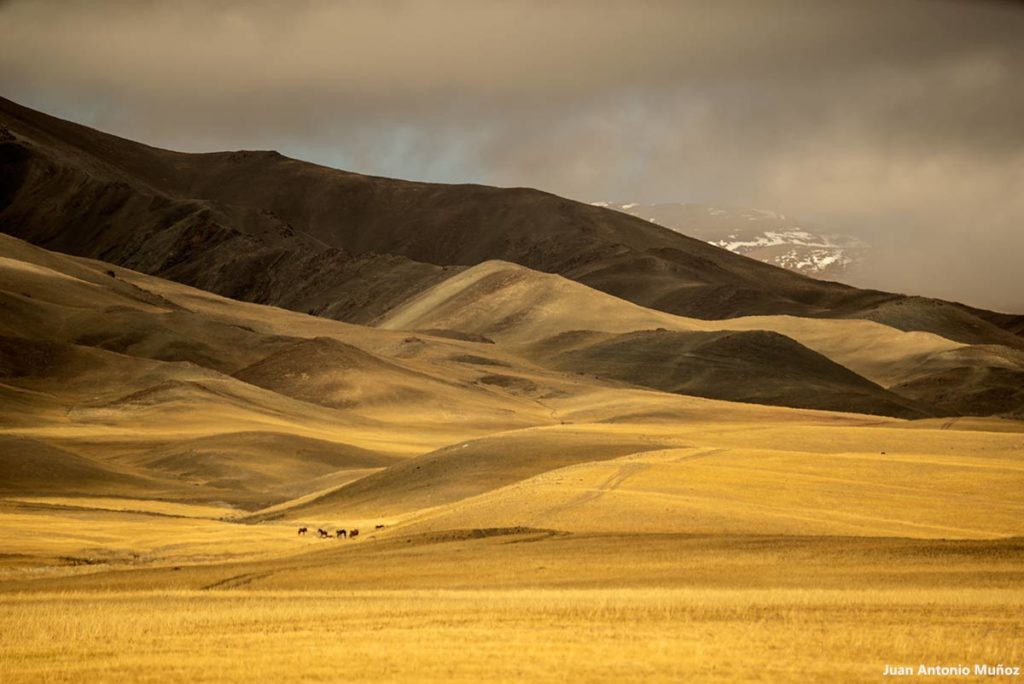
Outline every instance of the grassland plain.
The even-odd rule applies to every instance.
[[[461,443],[381,472],[382,491],[349,499],[345,483],[253,513],[234,504],[104,496],[9,495],[0,502],[0,679],[6,681],[235,682],[264,681],[573,681],[842,682],[879,681],[885,665],[1019,664],[1024,658],[1024,543],[1022,431],[1012,420],[907,421],[723,404],[715,422],[703,419],[702,400],[677,399],[694,408],[689,421],[658,417],[669,399],[657,393],[636,393],[625,403],[645,418],[515,430]],[[552,403],[573,422],[622,415],[619,392]],[[356,541],[296,536],[297,526],[362,528]],[[633,443],[624,456],[601,450]],[[432,468],[443,476],[434,491]],[[372,516],[374,499],[385,516]]]
[[[993,590],[905,590],[871,591],[786,589],[615,589],[408,590],[329,592],[236,591],[36,594],[6,597],[0,603],[5,681],[413,681],[434,682],[523,681],[878,681],[884,662],[947,664],[987,662],[993,652],[1014,663],[1022,657],[1020,634],[1024,596]]]
[[[90,519],[66,520],[35,502],[36,529],[24,513],[4,535],[34,538],[37,546],[4,557],[0,588],[0,677],[5,681],[239,682],[258,681],[738,681],[789,682],[878,681],[886,663],[1018,663],[1024,656],[1024,539],[961,540],[783,535],[573,533],[513,528],[406,533],[400,528],[373,532],[358,542],[297,538],[291,523],[242,524],[208,517],[208,507],[166,509],[192,518],[104,510],[96,513],[95,524],[106,518],[106,540],[74,538],[69,533]],[[113,537],[123,540],[122,553],[100,558],[95,544],[110,544]]]

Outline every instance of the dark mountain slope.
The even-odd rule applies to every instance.
[[[109,464],[103,464],[35,439],[9,435],[0,435],[0,493],[7,495],[18,495],[29,491],[36,495],[72,493],[108,494],[151,491],[155,484],[135,474],[125,472]]]
[[[368,254],[356,256],[310,237],[265,209],[227,205],[217,201],[174,193],[172,180],[188,155],[154,149],[32,112],[0,99],[0,181],[0,230],[56,251],[100,259],[246,301],[270,304],[355,322],[366,322],[422,288],[448,277],[450,270],[396,256]]]
[[[903,382],[889,388],[893,392],[931,406],[939,415],[948,416],[998,414],[1018,418],[1024,416],[1024,352],[999,346],[977,345],[952,350],[932,355],[919,371]]]
[[[445,504],[481,494],[545,472],[587,461],[607,460],[646,450],[671,446],[671,442],[659,443],[656,439],[613,441],[602,435],[583,431],[562,430],[557,432],[522,430],[456,444],[392,466],[311,500],[275,517],[299,518],[343,509],[347,515],[379,516],[400,514],[412,510]]]
[[[899,297],[882,302],[857,312],[855,317],[879,322],[904,331],[926,330],[950,339],[973,344],[996,344],[1020,348],[1024,348],[1021,342],[1022,325],[1018,317],[975,309],[939,300],[917,297]]]
[[[426,284],[446,276],[437,265],[469,265],[498,258],[568,277],[647,307],[707,319],[756,314],[785,314],[826,317],[863,317],[902,297],[815,280],[749,259],[631,216],[530,189],[420,183],[365,176],[288,159],[274,152],[183,154],[151,148],[44,115],[0,99],[0,124],[8,129],[0,149],[4,180],[0,186],[0,227],[7,232],[57,250],[102,258],[239,298],[317,312],[351,321],[367,321]],[[989,336],[994,330],[1011,331],[1010,343],[1023,346],[1017,319],[956,307],[959,316],[903,316],[907,324],[972,343],[1008,343]]]
[[[617,335],[567,333],[564,337],[573,339],[569,349],[554,354],[549,361],[553,367],[563,370],[584,372],[649,388],[708,398],[804,408],[812,408],[903,417],[921,417],[931,413],[925,406],[887,391],[844,367],[780,334],[768,331],[720,332],[680,332],[664,330],[650,330]],[[545,346],[558,348],[557,344],[548,341]]]

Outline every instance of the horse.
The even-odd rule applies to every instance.
[[[385,525],[381,524],[377,524],[375,527],[375,529],[379,530],[380,529],[384,529]]]
[[[350,539],[355,537],[359,535],[359,530],[357,529],[351,529],[348,534]]]
[[[346,538],[347,534],[346,530],[344,529],[337,529],[336,532],[336,537],[340,539],[342,538]]]
[[[322,538],[328,538],[330,537],[329,533],[325,530],[321,528],[318,528],[317,532],[319,537]]]
[[[298,535],[303,536],[301,535],[305,535],[308,531],[308,527],[301,527],[299,528],[298,529]]]

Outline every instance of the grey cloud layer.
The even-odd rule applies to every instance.
[[[181,149],[272,147],[319,162],[385,175],[540,187],[585,200],[692,201],[769,207],[862,235],[879,245],[879,262],[870,284],[1024,311],[1024,281],[1008,254],[1024,254],[1024,89],[1024,14],[1015,3],[912,1],[582,2],[329,2],[253,3],[58,2],[16,0],[0,6],[0,85],[9,97],[122,135]]]

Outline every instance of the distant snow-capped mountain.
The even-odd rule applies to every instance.
[[[633,215],[734,252],[813,277],[834,280],[839,279],[864,259],[869,245],[854,236],[823,232],[804,223],[799,223],[771,210],[711,207],[697,204],[669,203],[653,204],[594,202],[593,204]]]

